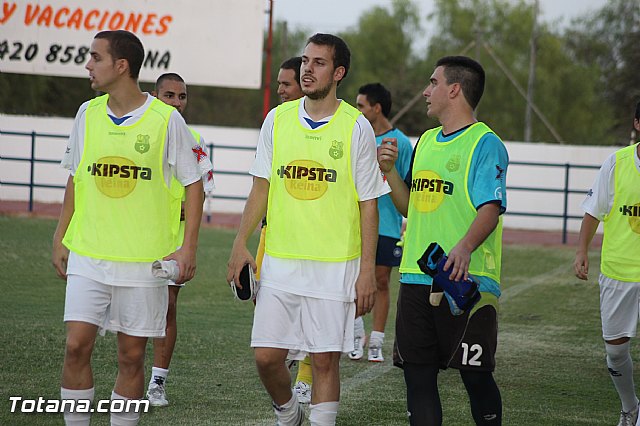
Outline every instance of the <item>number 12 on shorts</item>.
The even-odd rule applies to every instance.
[[[462,356],[461,365],[477,366],[481,366],[481,361],[479,360],[481,356],[483,351],[482,347],[478,344],[474,344],[470,346],[466,343],[462,342],[461,345],[463,351]],[[468,356],[471,355],[471,358]]]

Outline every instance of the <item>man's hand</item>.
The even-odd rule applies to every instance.
[[[574,268],[576,277],[582,280],[587,280],[588,278],[589,263],[588,256],[589,246],[596,232],[600,222],[597,218],[585,212],[581,225],[577,250],[574,262]]]
[[[196,250],[189,250],[183,246],[175,252],[163,258],[163,260],[175,260],[178,265],[180,274],[178,278],[175,282],[177,284],[182,284],[190,280],[195,276],[196,266]]]
[[[238,288],[242,288],[240,281],[240,273],[245,264],[249,264],[254,272],[257,272],[257,265],[253,257],[246,247],[246,245],[234,243],[228,263],[227,282],[231,285],[232,280]]]
[[[364,272],[361,270],[359,274],[355,285],[356,295],[356,318],[370,312],[374,305],[375,299],[375,294],[377,289],[375,277],[375,272]]]
[[[398,157],[398,149],[397,144],[387,143],[383,142],[377,149],[377,157],[380,169],[385,174],[390,172],[393,168]]]
[[[56,241],[54,240],[52,252],[52,264],[54,267],[58,276],[59,277],[66,280],[67,276],[66,274],[69,254],[69,249],[63,245],[61,241]]]
[[[576,254],[574,262],[574,268],[576,277],[582,280],[588,280],[589,261],[587,252],[579,250]]]
[[[469,279],[469,270],[472,252],[484,242],[487,238],[496,228],[499,222],[500,206],[499,202],[491,202],[483,205],[478,209],[477,214],[463,238],[452,248],[448,254],[448,258],[443,269],[445,271],[450,271],[449,280],[456,281],[465,280]]]
[[[469,268],[472,250],[467,249],[461,241],[451,250],[443,269],[445,271],[451,271],[449,279],[453,281],[467,280],[469,276],[468,272]]]

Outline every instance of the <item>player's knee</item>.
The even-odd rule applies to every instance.
[[[265,372],[271,370],[279,368],[284,362],[275,352],[267,350],[263,348],[256,348],[254,354],[256,365],[259,371]]]
[[[133,346],[135,347],[118,348],[118,362],[121,367],[132,368],[139,368],[143,366],[144,360],[145,348],[143,347]]]
[[[466,387],[476,389],[482,390],[491,389],[497,386],[492,372],[488,371],[480,371],[460,370],[460,375]]]
[[[619,345],[623,345],[631,340],[630,339],[629,337],[620,337],[620,338],[609,340],[605,340],[605,344],[610,345],[616,346]]]
[[[314,373],[321,376],[332,373],[338,368],[339,364],[339,352],[337,358],[334,352],[327,353],[316,353],[312,355],[312,362]]]
[[[65,361],[68,363],[76,363],[89,362],[91,355],[93,344],[79,339],[76,339],[72,337],[68,337],[66,341],[65,352]]]
[[[617,366],[626,362],[630,357],[630,343],[627,337],[627,341],[621,344],[611,344],[607,342],[605,344],[605,348],[607,356],[607,364],[610,366]]]
[[[378,280],[376,281],[377,291],[380,292],[388,292],[389,290],[389,280],[387,279],[385,280]]]
[[[378,292],[383,291],[389,291],[390,274],[385,270],[381,271],[376,271],[376,282]]]

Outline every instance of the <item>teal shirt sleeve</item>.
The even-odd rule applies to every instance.
[[[506,148],[500,139],[494,133],[488,133],[481,138],[473,154],[469,174],[468,189],[472,203],[477,209],[483,205],[492,202],[500,202],[500,214],[504,213],[507,207],[506,186],[506,177],[509,158]]]
[[[379,219],[379,235],[386,236],[391,238],[400,239],[400,235],[402,224],[402,215],[397,211],[389,194],[386,194],[378,199]],[[409,170],[412,153],[412,147],[409,138],[399,130],[394,128],[389,131],[381,135],[376,135],[376,142],[379,147],[383,138],[396,138],[399,151],[399,155],[396,161],[395,166],[401,176],[405,176]]]

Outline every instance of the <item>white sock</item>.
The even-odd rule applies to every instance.
[[[369,345],[370,346],[372,346],[372,342],[374,342],[373,346],[380,346],[384,343],[384,339],[385,333],[383,332],[376,331],[372,331],[370,336]]]
[[[131,411],[124,411],[122,412],[111,412],[111,426],[135,426],[138,424],[140,417],[140,413]],[[118,394],[114,391],[112,391],[111,400],[128,400],[132,399]],[[132,410],[136,407],[133,404],[129,409]]]
[[[85,399],[93,401],[95,390],[93,387],[89,389],[76,390],[68,389],[61,387],[60,391],[61,399],[66,400],[80,400]],[[82,413],[74,412],[72,413],[64,411],[63,415],[65,424],[69,426],[90,426],[90,421],[91,413]]]
[[[291,399],[283,405],[279,406],[273,402],[274,411],[278,420],[278,424],[285,426],[291,425],[296,426],[298,425],[298,420],[300,415],[299,411],[302,409],[298,403],[297,396],[293,392]]]
[[[152,367],[152,371],[150,379],[149,385],[156,383],[164,385],[165,382],[167,378],[169,371],[169,369],[165,369],[157,367]]]
[[[333,402],[325,402],[317,404],[310,404],[310,414],[309,419],[312,426],[331,426],[335,425],[339,405],[339,401],[335,401]]]
[[[365,335],[364,324],[362,316],[355,318],[354,325],[354,336],[357,337],[357,336],[364,337]]]
[[[626,412],[634,410],[638,404],[638,400],[636,396],[633,375],[633,364],[630,353],[630,340],[625,343],[620,345],[613,345],[605,343],[607,365],[609,372],[622,404],[622,410]]]

